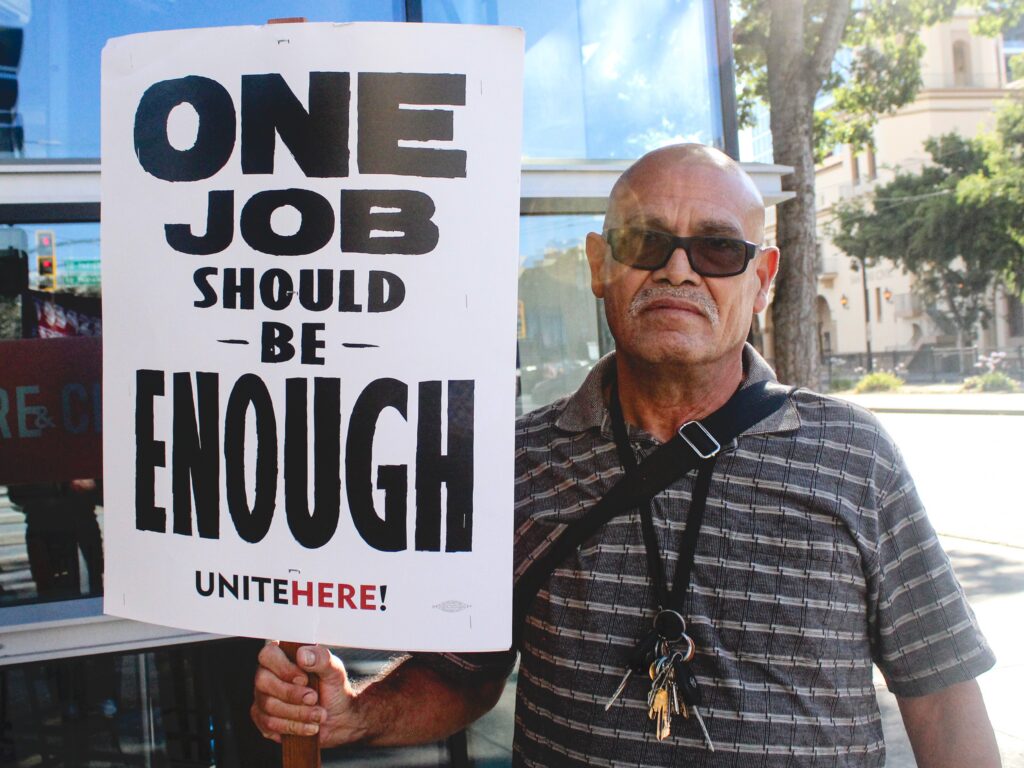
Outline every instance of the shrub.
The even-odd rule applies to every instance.
[[[832,378],[829,387],[829,392],[839,392],[853,389],[855,382],[853,379],[845,378]]]
[[[1002,371],[991,371],[986,373],[966,379],[963,385],[963,391],[970,392],[1020,392],[1020,387],[1012,378]]]
[[[889,392],[898,390],[904,383],[904,381],[892,373],[881,371],[868,374],[862,377],[857,383],[854,391],[858,393],[881,392]]]

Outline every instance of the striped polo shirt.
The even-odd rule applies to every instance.
[[[518,766],[883,766],[886,754],[872,677],[874,663],[896,695],[919,696],[976,676],[995,661],[924,511],[898,449],[871,414],[847,402],[798,389],[781,409],[723,448],[715,466],[684,611],[697,651],[692,665],[703,692],[702,714],[716,750],[710,753],[695,721],[673,717],[670,737],[659,743],[648,715],[649,678],[635,673],[609,712],[603,707],[623,677],[631,650],[650,629],[656,601],[648,572],[638,512],[616,516],[555,569],[531,606],[523,635],[515,720],[514,764]],[[522,417],[517,424],[515,501],[517,577],[623,476],[602,391],[615,359],[603,358],[575,394]],[[667,577],[671,584],[696,472],[690,472],[653,499],[653,520]],[[508,654],[443,656],[434,662],[463,678],[509,668]],[[764,360],[749,346],[743,351],[747,384],[774,377]],[[652,436],[630,426],[631,443],[640,459],[658,446]]]

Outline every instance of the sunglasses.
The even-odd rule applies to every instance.
[[[642,270],[652,271],[660,269],[666,265],[676,249],[682,248],[686,254],[691,268],[701,277],[726,277],[742,274],[760,246],[743,240],[718,236],[703,236],[681,237],[658,231],[635,228],[614,228],[606,231],[603,236],[610,246],[613,259],[625,265]]]

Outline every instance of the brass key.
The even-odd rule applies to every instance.
[[[656,725],[656,736],[659,741],[665,740],[671,734],[671,710],[668,691],[666,688],[659,688],[655,693],[652,706],[649,712],[649,717],[655,721]]]
[[[648,697],[649,705],[649,718],[655,721],[655,734],[659,741],[665,740],[671,734],[671,717],[673,713],[674,700],[673,693],[674,684],[672,680],[674,670],[670,657],[662,656],[651,664],[649,671],[652,682],[651,690]]]

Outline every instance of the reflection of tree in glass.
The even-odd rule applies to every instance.
[[[519,340],[523,405],[525,410],[545,404],[576,389],[592,367],[597,352],[597,323],[594,302],[590,293],[590,274],[582,244],[578,242],[570,247],[546,249],[542,258],[520,272],[519,295],[525,306],[525,337]]]
[[[17,297],[0,297],[0,339],[21,338],[21,327],[20,316],[21,314],[20,303]]]

